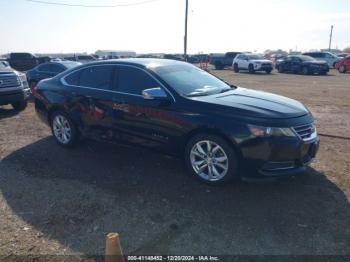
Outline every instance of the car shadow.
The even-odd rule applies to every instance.
[[[0,106],[0,119],[3,119],[12,117],[20,113],[21,112],[20,110],[16,110],[12,108],[4,107]]]
[[[0,190],[11,210],[21,219],[43,234],[42,238],[32,237],[33,246],[39,244],[43,237],[54,239],[71,250],[88,255],[104,254],[105,234],[115,231],[120,233],[122,246],[126,254],[191,254],[216,255],[239,254],[350,254],[350,207],[344,192],[323,174],[311,169],[304,175],[294,178],[266,183],[246,183],[240,182],[221,187],[211,187],[198,182],[186,175],[182,161],[145,150],[88,141],[84,141],[76,148],[69,150],[59,147],[52,138],[45,138],[11,153],[1,161]]]

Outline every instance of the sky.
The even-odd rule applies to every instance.
[[[83,52],[92,53],[99,49],[118,50],[132,50],[138,53],[183,53],[184,32],[185,0],[159,0],[134,6],[122,6],[111,8],[91,8],[49,5],[31,2],[26,0],[0,0],[0,54],[13,52],[52,53]],[[277,49],[305,51],[315,49],[328,48],[330,28],[334,24],[333,43],[332,47],[341,49],[350,46],[350,0],[251,0],[247,1],[229,0],[189,0],[188,37],[188,53],[219,53],[229,51],[252,51],[262,52],[268,49]],[[51,2],[91,5],[106,5],[138,3],[143,0],[45,0]]]

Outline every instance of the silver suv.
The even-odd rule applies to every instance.
[[[11,104],[15,110],[24,110],[27,105],[27,101],[29,98],[31,93],[26,78],[25,74],[16,71],[10,67],[5,63],[0,63],[0,105],[4,105]]]

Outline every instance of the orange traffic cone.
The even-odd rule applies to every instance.
[[[106,243],[105,258],[105,262],[124,262],[124,259],[122,251],[120,244],[119,238],[119,234],[117,233],[109,233],[106,238]]]

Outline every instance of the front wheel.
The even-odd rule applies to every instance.
[[[251,63],[248,68],[249,73],[253,74],[254,73],[255,73],[254,67]]]
[[[75,125],[69,116],[65,112],[61,111],[58,111],[54,112],[51,118],[51,125],[52,133],[55,139],[58,144],[64,147],[71,147],[75,144],[78,139],[78,132]]]
[[[227,183],[237,177],[238,177],[237,158],[235,151],[225,140],[218,136],[207,134],[201,134],[192,138],[188,143],[185,150],[185,159],[187,168],[190,174],[191,174],[196,178],[205,183],[212,185],[218,185]]]
[[[235,73],[239,73],[239,70],[238,65],[236,62],[233,67]]]
[[[271,74],[272,70],[270,69],[269,69],[265,71],[267,75],[268,74]]]
[[[22,101],[18,102],[12,103],[12,107],[16,110],[21,111],[25,110],[25,109],[27,106],[27,101]]]

